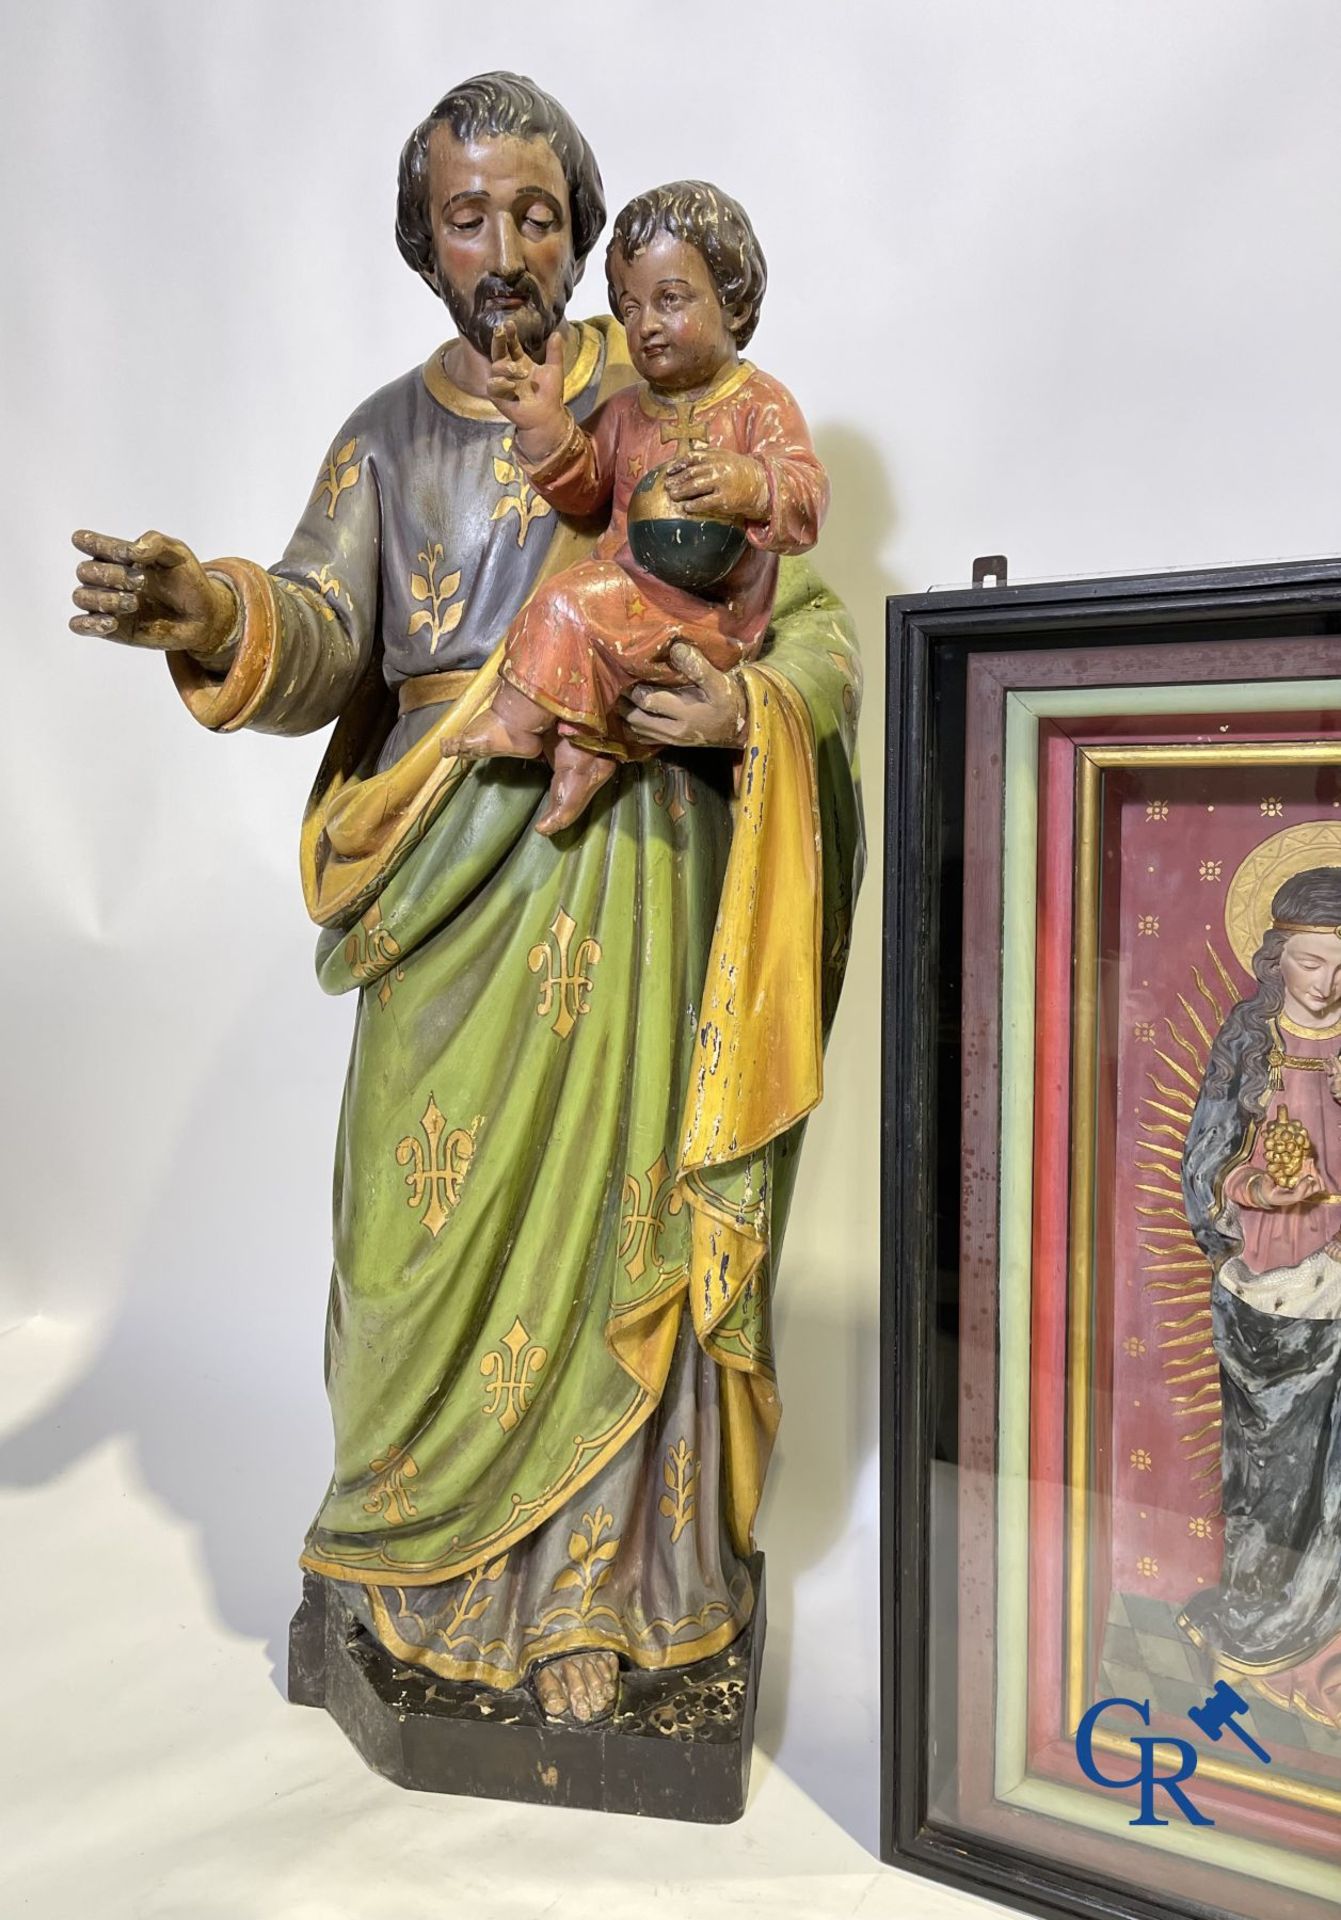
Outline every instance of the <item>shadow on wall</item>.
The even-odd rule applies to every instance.
[[[879,1419],[878,1300],[880,905],[886,596],[904,589],[884,563],[897,523],[887,458],[873,441],[849,426],[818,428],[815,448],[830,473],[834,499],[814,560],[825,582],[845,601],[856,627],[866,677],[860,730],[869,863],[844,992],[826,1060],[826,1100],[808,1127],[780,1274],[776,1311],[783,1420],[758,1532],[768,1560],[768,1639],[757,1733],[759,1744],[823,1810],[871,1852],[878,1852],[879,1634],[876,1463]]]

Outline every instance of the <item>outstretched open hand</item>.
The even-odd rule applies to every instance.
[[[80,612],[70,619],[70,630],[129,645],[162,650],[183,650],[205,658],[226,646],[238,609],[228,586],[208,576],[189,547],[152,530],[133,542],[84,529],[73,534],[73,545],[90,558],[79,564],[73,600]]]

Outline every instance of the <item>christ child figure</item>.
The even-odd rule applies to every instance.
[[[765,262],[747,215],[733,199],[705,182],[677,182],[638,196],[619,213],[606,256],[611,309],[623,324],[638,382],[616,393],[581,427],[562,402],[562,342],[555,332],[540,363],[527,356],[509,320],[494,335],[489,396],[515,427],[515,448],[535,489],[562,514],[582,519],[610,508],[610,523],[589,558],[544,581],[509,629],[493,703],[442,747],[445,754],[550,758],[554,777],[536,829],[550,835],[575,822],[622,761],[652,752],[625,729],[619,707],[638,688],[637,704],[655,714],[656,687],[683,688],[700,672],[697,655],[725,674],[759,654],[770,621],[779,555],[813,547],[828,503],[828,482],[797,404],[781,384],[739,356],[757,325],[766,279]]]

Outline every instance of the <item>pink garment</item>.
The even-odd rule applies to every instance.
[[[1341,1231],[1341,1200],[1321,1200],[1286,1210],[1253,1207],[1248,1186],[1253,1172],[1265,1172],[1265,1128],[1283,1105],[1291,1118],[1304,1124],[1314,1148],[1316,1167],[1328,1194],[1341,1194],[1341,1105],[1331,1093],[1327,1064],[1341,1053],[1341,1032],[1313,1038],[1280,1025],[1283,1060],[1279,1070],[1280,1086],[1271,1090],[1262,1122],[1257,1125],[1251,1156],[1228,1174],[1224,1186],[1225,1198],[1237,1205],[1243,1238],[1242,1265],[1254,1275],[1294,1267],[1327,1246]]]
[[[641,384],[614,394],[549,462],[528,470],[536,490],[563,514],[584,519],[610,503],[611,521],[590,559],[558,574],[538,589],[509,631],[502,670],[508,680],[563,720],[618,741],[623,736],[613,710],[619,697],[636,683],[685,684],[667,658],[671,644],[683,638],[723,672],[758,653],[771,617],[779,554],[803,552],[815,544],[829,498],[828,479],[812,448],[804,419],[786,388],[743,361],[696,402],[674,403]],[[700,598],[668,585],[639,568],[627,541],[627,512],[634,490],[645,475],[685,451],[723,449],[758,459],[768,480],[768,520],[746,526],[747,550],[711,599]]]

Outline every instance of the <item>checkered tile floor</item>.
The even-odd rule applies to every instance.
[[[1211,1684],[1204,1672],[1201,1658],[1176,1625],[1176,1609],[1168,1603],[1143,1595],[1112,1595],[1101,1664],[1101,1694],[1149,1700],[1153,1710],[1180,1716],[1206,1699]],[[1341,1762],[1341,1732],[1320,1726],[1300,1715],[1287,1714],[1247,1689],[1241,1690],[1252,1711],[1239,1720],[1271,1754],[1283,1748],[1308,1749],[1327,1762]],[[1180,1733],[1195,1744],[1212,1747],[1190,1722]],[[1318,1777],[1335,1782],[1336,1766],[1323,1764]],[[1217,1746],[1222,1754],[1226,1746],[1223,1738]]]

